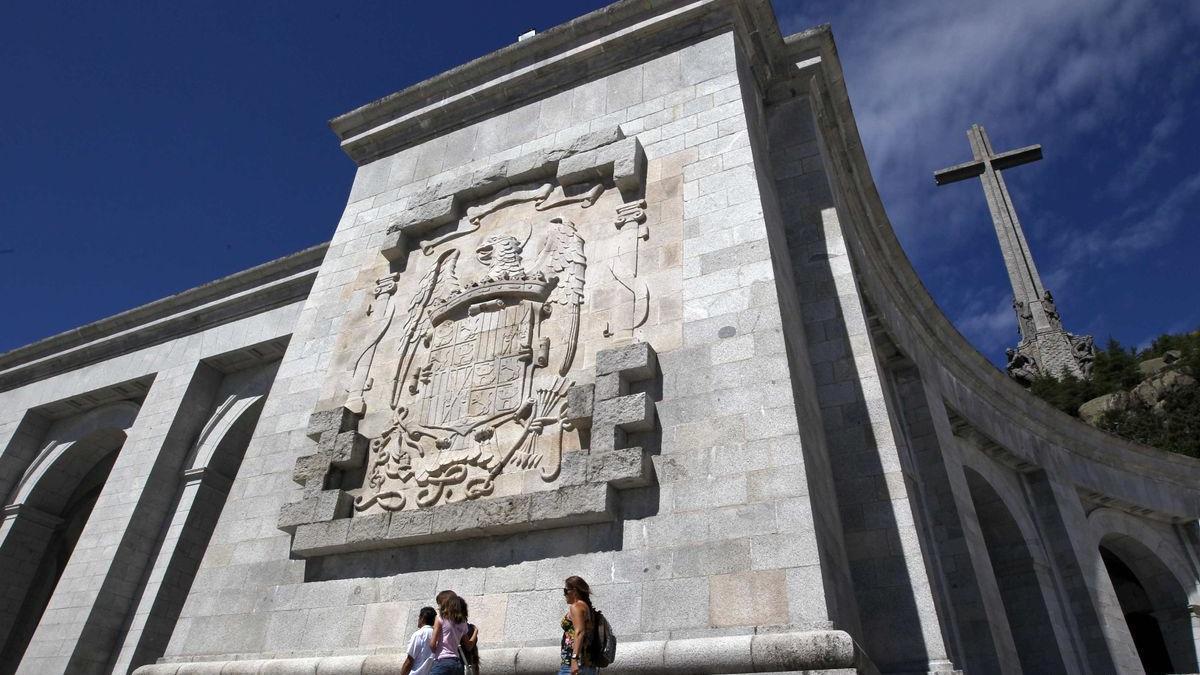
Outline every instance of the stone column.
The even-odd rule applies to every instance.
[[[78,672],[106,670],[111,653],[141,584],[145,570],[176,489],[179,473],[190,443],[209,408],[219,375],[213,368],[195,363],[158,373],[75,548],[30,643],[17,673]]]
[[[165,649],[173,626],[221,511],[231,482],[229,478],[206,466],[184,471],[184,483],[175,511],[125,635],[113,673],[123,673],[152,661],[154,654],[161,654]],[[159,619],[167,618],[166,626]]]
[[[1140,672],[1141,667],[1118,602],[1087,520],[1087,516],[1074,489],[1051,479],[1045,471],[1024,474],[1024,481],[1043,540],[1069,610],[1065,613],[1076,637],[1071,647],[1081,659],[1085,659],[1092,673],[1115,673]]]
[[[940,392],[928,384],[916,366],[906,361],[887,370],[892,380],[922,510],[923,527],[931,554],[930,567],[940,599],[940,607],[951,638],[956,663],[967,672],[999,672],[1016,662],[1001,661],[996,650],[997,639],[993,632],[994,605],[985,600],[972,558],[964,521],[968,516],[962,509],[964,500],[969,505],[970,498],[962,481],[962,465],[956,451],[956,443]]]

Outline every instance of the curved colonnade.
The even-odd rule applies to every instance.
[[[963,616],[946,633],[958,636],[957,662],[968,669],[1040,672],[1195,672],[1200,624],[1195,616],[1200,594],[1200,552],[1196,518],[1200,511],[1200,462],[1112,436],[1050,407],[995,368],[958,333],[921,283],[896,238],[871,177],[831,40],[819,33],[788,41],[794,54],[818,52],[826,65],[809,82],[817,129],[828,165],[837,229],[850,258],[881,378],[895,383],[908,377],[918,383],[934,427],[945,483],[934,481],[918,467],[913,469],[924,503],[938,500],[930,491],[950,489],[985,604],[1001,601],[1008,621],[992,619],[990,649],[967,643]],[[924,523],[928,546],[943,553],[932,532],[946,522],[936,514]],[[911,402],[896,394],[887,400],[893,416],[903,418]]]

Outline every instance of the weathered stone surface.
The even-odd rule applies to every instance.
[[[594,401],[604,401],[616,398],[628,394],[629,382],[618,373],[611,373],[609,374],[600,374],[596,375],[593,391],[593,397]]]
[[[389,229],[403,233],[416,232],[423,232],[438,226],[453,222],[457,215],[455,198],[451,196],[445,196],[413,207],[404,211],[402,216],[395,221]]]
[[[321,555],[347,551],[346,538],[349,530],[350,518],[341,518],[335,520],[298,525],[293,536],[293,551],[301,555]]]
[[[1164,370],[1138,384],[1132,391],[1132,396],[1148,407],[1153,407],[1161,401],[1170,393],[1181,388],[1195,386],[1196,382],[1195,378],[1176,370]]]
[[[710,624],[716,626],[756,625],[760,626],[783,625],[788,622],[788,608],[786,596],[773,590],[786,587],[785,573],[782,569],[749,571],[709,576]],[[746,602],[746,598],[758,598],[755,603]]]
[[[328,473],[330,461],[327,455],[321,454],[299,456],[295,461],[292,476],[294,482],[309,488],[309,491],[314,492],[324,489],[324,480]]]
[[[567,404],[566,420],[576,428],[586,429],[591,427],[593,411],[593,400],[595,392],[595,385],[584,385],[572,386],[567,393]]]
[[[1130,402],[1130,395],[1124,391],[1100,396],[1083,403],[1078,410],[1080,418],[1091,424],[1096,424],[1102,415],[1110,411],[1127,409]]]
[[[613,349],[604,350],[598,353],[596,359],[596,370],[598,375],[619,374],[628,381],[640,381],[654,377],[657,367],[657,355],[652,346],[645,342],[635,342],[628,345]]]
[[[409,238],[401,231],[397,230],[386,233],[380,248],[380,252],[389,262],[396,263],[400,263],[406,260],[409,252]]]
[[[382,513],[350,518],[350,524],[346,537],[346,542],[350,547],[359,548],[387,545],[389,539],[389,531],[392,515],[391,513]]]
[[[609,519],[613,514],[613,499],[612,488],[604,484],[585,484],[532,495],[532,500],[529,513],[532,521],[545,524],[556,523],[585,523]]]
[[[615,427],[627,432],[638,431],[647,431],[653,429],[654,423],[654,403],[645,392],[640,392],[596,402],[594,409],[594,425],[599,428],[610,427]]]
[[[531,498],[527,495],[476,500],[444,505],[432,510],[432,528],[434,532],[462,535],[488,531],[496,533],[525,529],[530,518],[530,508]]]
[[[1182,357],[1182,353],[1178,350],[1167,350],[1162,357],[1143,360],[1138,363],[1138,368],[1143,377],[1149,377],[1155,375],[1171,366],[1175,363]]]
[[[646,164],[645,152],[636,138],[629,138],[593,149],[568,156],[559,162],[557,169],[557,178],[561,184],[567,185],[600,180],[610,175],[621,190],[634,191],[641,186]]]
[[[619,489],[644,486],[652,483],[651,463],[647,460],[641,447],[612,449],[606,452],[594,452],[588,457],[587,478],[588,482],[607,483]]]
[[[333,409],[313,412],[309,417],[306,435],[315,441],[319,441],[322,437],[328,434],[337,434],[352,429],[356,425],[357,419],[350,411],[340,406]]]
[[[301,524],[328,521],[349,516],[352,499],[344,490],[325,490],[297,501],[284,504],[281,509],[277,523],[278,528],[289,532],[294,532],[296,526]]]
[[[841,631],[806,631],[645,641],[621,641],[618,648],[622,672],[674,675],[694,675],[698,673],[807,672],[849,675],[855,672],[855,654],[850,636]],[[373,675],[398,672],[404,661],[405,653],[388,654],[223,661],[187,665],[193,668],[201,666],[210,670],[186,671],[234,675],[282,674],[305,673],[312,675]],[[559,647],[527,646],[518,648],[481,648],[481,662],[495,675],[532,675],[552,670],[559,658]],[[141,667],[135,675],[178,675],[180,664],[165,663]]]
[[[433,520],[431,511],[425,510],[421,511],[401,511],[392,514],[388,534],[389,539],[394,541],[405,540],[417,540],[432,533],[432,524]]]
[[[347,431],[337,434],[327,451],[329,460],[332,465],[339,468],[353,468],[361,465],[365,457],[368,442],[367,438],[355,431]]]
[[[762,634],[754,636],[751,649],[755,672],[776,672],[790,670],[811,670],[853,668],[857,665],[854,641],[847,633],[840,631],[812,631],[799,634],[792,633]]]

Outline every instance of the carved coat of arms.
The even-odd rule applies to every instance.
[[[369,388],[376,408],[386,400],[386,418],[370,435],[366,475],[354,502],[357,510],[402,510],[491,495],[505,471],[536,470],[545,482],[556,478],[560,469],[563,435],[570,425],[564,420],[565,393],[572,382],[566,379],[577,349],[586,270],[584,243],[572,220],[541,212],[546,207],[581,201],[592,204],[599,191],[581,198],[566,198],[549,186],[513,194],[467,212],[466,228],[424,243],[426,268],[409,298],[397,292],[397,274],[379,280],[375,296],[389,295],[381,329],[360,356],[350,394],[352,398]],[[535,205],[533,221],[508,222],[508,231],[482,232],[487,216],[520,201]],[[374,352],[383,344],[393,358],[379,359]]]

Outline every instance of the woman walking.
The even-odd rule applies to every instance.
[[[430,644],[435,660],[429,675],[464,675],[464,665],[459,653],[460,644],[468,647],[473,646],[478,637],[478,631],[468,632],[466,602],[454,593],[446,597],[439,593],[439,617],[434,621]]]
[[[589,586],[585,580],[577,576],[572,576],[565,579],[563,591],[569,609],[560,622],[563,632],[561,643],[561,657],[559,675],[597,675],[598,669],[592,666],[588,658],[586,641],[591,627],[592,611]]]

